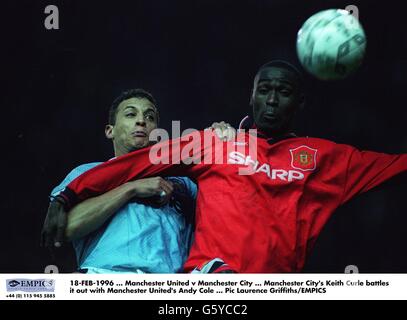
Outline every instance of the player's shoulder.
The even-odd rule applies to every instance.
[[[350,147],[344,144],[338,143],[334,141],[326,139],[315,137],[303,136],[305,137],[294,137],[288,140],[290,140],[295,141],[298,145],[298,143],[302,143],[306,145],[318,147],[329,148],[331,149],[334,148],[336,149]]]
[[[90,162],[92,163],[88,163],[82,164],[72,169],[68,175],[68,176],[73,175],[74,175],[78,176],[104,162]]]
[[[59,194],[67,185],[79,176],[85,172],[89,170],[102,163],[103,162],[93,162],[91,163],[81,164],[70,171],[60,184],[53,188],[51,192],[51,196],[55,196]]]
[[[352,146],[326,139],[313,137],[304,136],[306,137],[295,137],[287,140],[291,140],[290,148],[294,149],[302,147],[307,147],[316,151],[316,152],[337,157],[347,157],[353,152],[354,148]]]

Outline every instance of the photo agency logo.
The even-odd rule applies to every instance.
[[[7,292],[23,291],[26,292],[55,292],[55,280],[51,279],[6,279],[6,286]]]
[[[57,30],[60,28],[59,25],[59,10],[57,6],[55,5],[49,5],[45,7],[44,12],[46,16],[44,20],[44,27],[48,30]]]

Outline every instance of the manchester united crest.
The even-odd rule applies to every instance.
[[[293,149],[290,149],[291,157],[291,166],[296,169],[298,169],[304,171],[310,171],[315,169],[316,167],[316,159],[317,149],[314,149],[304,145]]]

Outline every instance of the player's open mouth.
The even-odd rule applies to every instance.
[[[267,119],[274,120],[277,118],[276,115],[276,114],[269,113],[265,113],[264,115],[263,113],[263,117]]]
[[[145,132],[141,131],[134,131],[133,133],[132,131],[132,136],[135,137],[147,137],[147,134]]]

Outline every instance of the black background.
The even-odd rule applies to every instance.
[[[367,52],[364,63],[356,73],[344,81],[322,82],[307,76],[307,106],[297,119],[297,134],[315,136],[353,145],[359,148],[390,153],[407,152],[406,125],[407,22],[400,1],[309,1],[291,0],[211,1],[78,1],[7,1],[1,2],[1,29],[2,129],[3,137],[1,195],[0,272],[42,272],[47,264],[56,264],[62,272],[71,272],[75,266],[73,251],[69,245],[58,252],[55,259],[39,246],[40,232],[48,204],[47,194],[76,166],[83,163],[107,160],[113,153],[111,144],[103,135],[110,103],[122,90],[135,87],[145,88],[156,97],[161,114],[161,127],[171,130],[171,120],[180,120],[183,129],[191,127],[201,129],[216,121],[225,120],[236,126],[241,118],[246,115],[253,77],[258,67],[271,59],[282,58],[298,64],[295,48],[296,33],[304,21],[315,12],[329,8],[343,8],[352,4],[359,7],[359,18],[365,29],[368,41]],[[357,198],[338,210],[323,231],[304,272],[342,272],[347,264],[357,265],[360,272],[407,272],[406,239],[407,212],[404,200],[407,183],[400,177]],[[44,26],[44,8],[51,3],[59,7],[60,30],[46,30]]]

